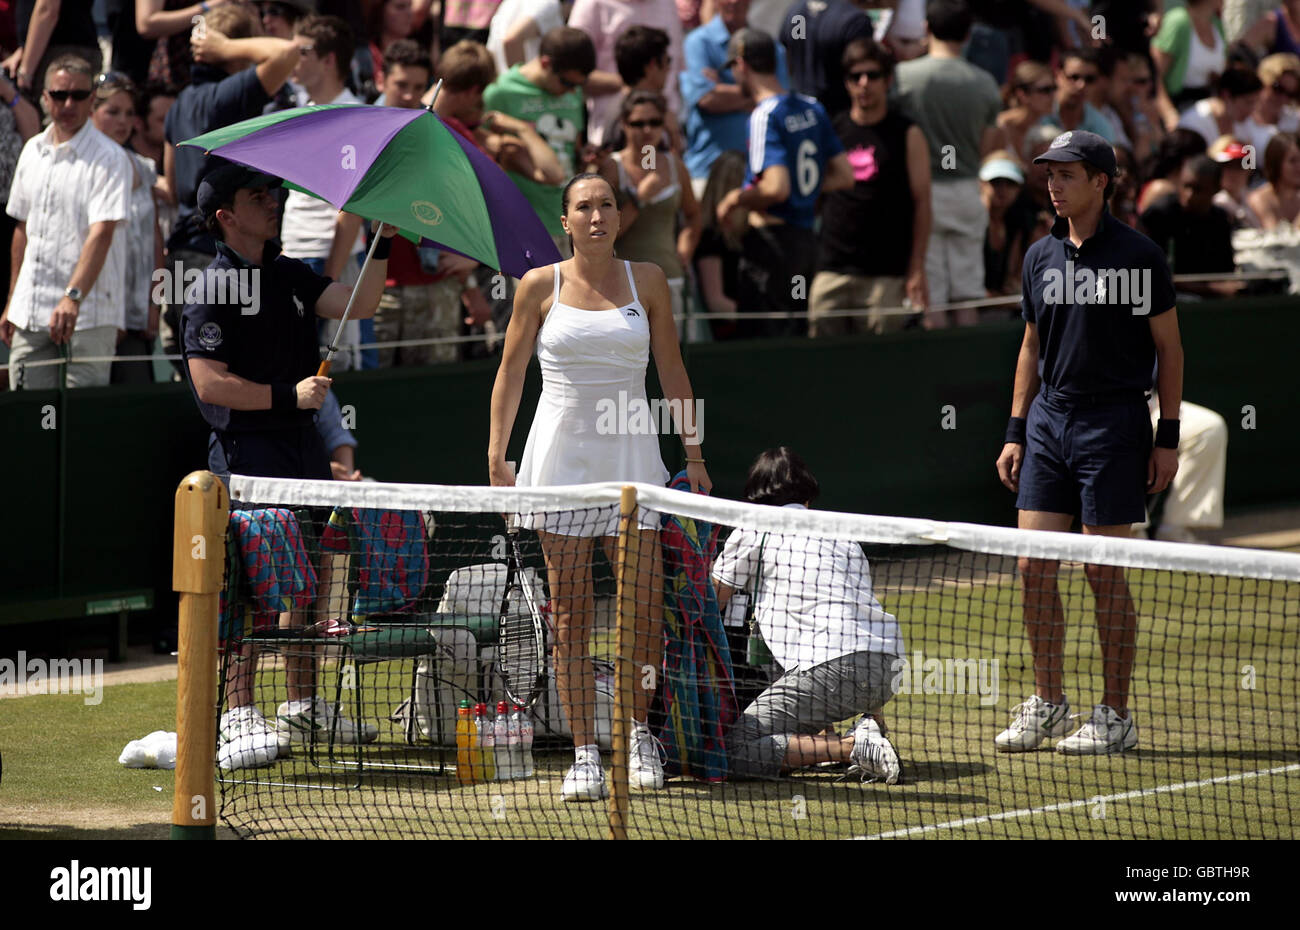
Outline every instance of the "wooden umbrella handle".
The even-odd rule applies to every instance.
[[[332,366],[332,359],[326,359],[321,362],[317,373],[317,377],[328,377]]]

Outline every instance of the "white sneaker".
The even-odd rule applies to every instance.
[[[223,770],[230,770],[267,765],[275,761],[278,754],[278,742],[276,730],[270,726],[258,709],[252,705],[246,705],[224,712],[219,723],[218,763]]]
[[[608,794],[604,773],[596,757],[584,752],[578,756],[566,774],[563,781],[561,795],[563,801],[596,801],[606,798]]]
[[[864,716],[854,727],[850,734],[853,744],[850,754],[849,774],[858,774],[864,780],[882,780],[888,785],[895,785],[901,776],[902,766],[896,750],[881,730],[876,720],[869,716]]]
[[[1127,719],[1119,717],[1113,709],[1105,705],[1096,705],[1090,717],[1077,732],[1056,744],[1056,751],[1065,754],[1103,754],[1126,751],[1137,746],[1137,732],[1131,712]]]
[[[1064,736],[1070,728],[1069,705],[1066,699],[1059,704],[1049,703],[1034,695],[1012,709],[1016,716],[1010,726],[995,737],[995,749],[1004,752],[1016,752],[1034,750],[1044,739]]]
[[[651,732],[647,725],[634,725],[630,739],[629,758],[629,784],[632,789],[656,790],[664,787],[664,772],[663,765],[666,758],[666,753],[661,743]]]
[[[277,708],[277,726],[279,747],[283,750],[295,743],[305,743],[314,740],[325,742],[332,737],[336,743],[348,745],[371,742],[378,738],[378,729],[372,724],[355,722],[343,715],[336,713],[330,705],[318,696],[304,701],[286,701]]]

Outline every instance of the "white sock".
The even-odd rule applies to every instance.
[[[598,764],[600,763],[599,749],[597,745],[592,744],[580,746],[575,747],[575,761],[579,760],[584,754],[588,754],[591,760]]]

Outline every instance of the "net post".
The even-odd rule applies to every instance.
[[[632,544],[636,538],[637,494],[634,486],[624,486],[621,491],[617,570],[617,601],[614,703],[611,724],[612,758],[612,782],[609,803],[609,839],[627,840],[629,797],[628,721],[633,709],[633,683],[636,671],[633,662],[637,605],[635,583],[638,567],[638,546]]]
[[[217,654],[219,597],[224,578],[225,540],[229,517],[229,498],[225,485],[209,471],[194,471],[183,479],[176,491],[173,549],[173,589],[180,594],[179,611],[177,721],[178,739],[171,839],[215,839],[214,777],[216,737],[214,702],[217,692]]]

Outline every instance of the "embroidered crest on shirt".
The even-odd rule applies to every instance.
[[[208,321],[201,326],[199,330],[198,336],[200,344],[205,348],[211,350],[221,345],[223,340],[223,334],[219,324],[213,321]]]

